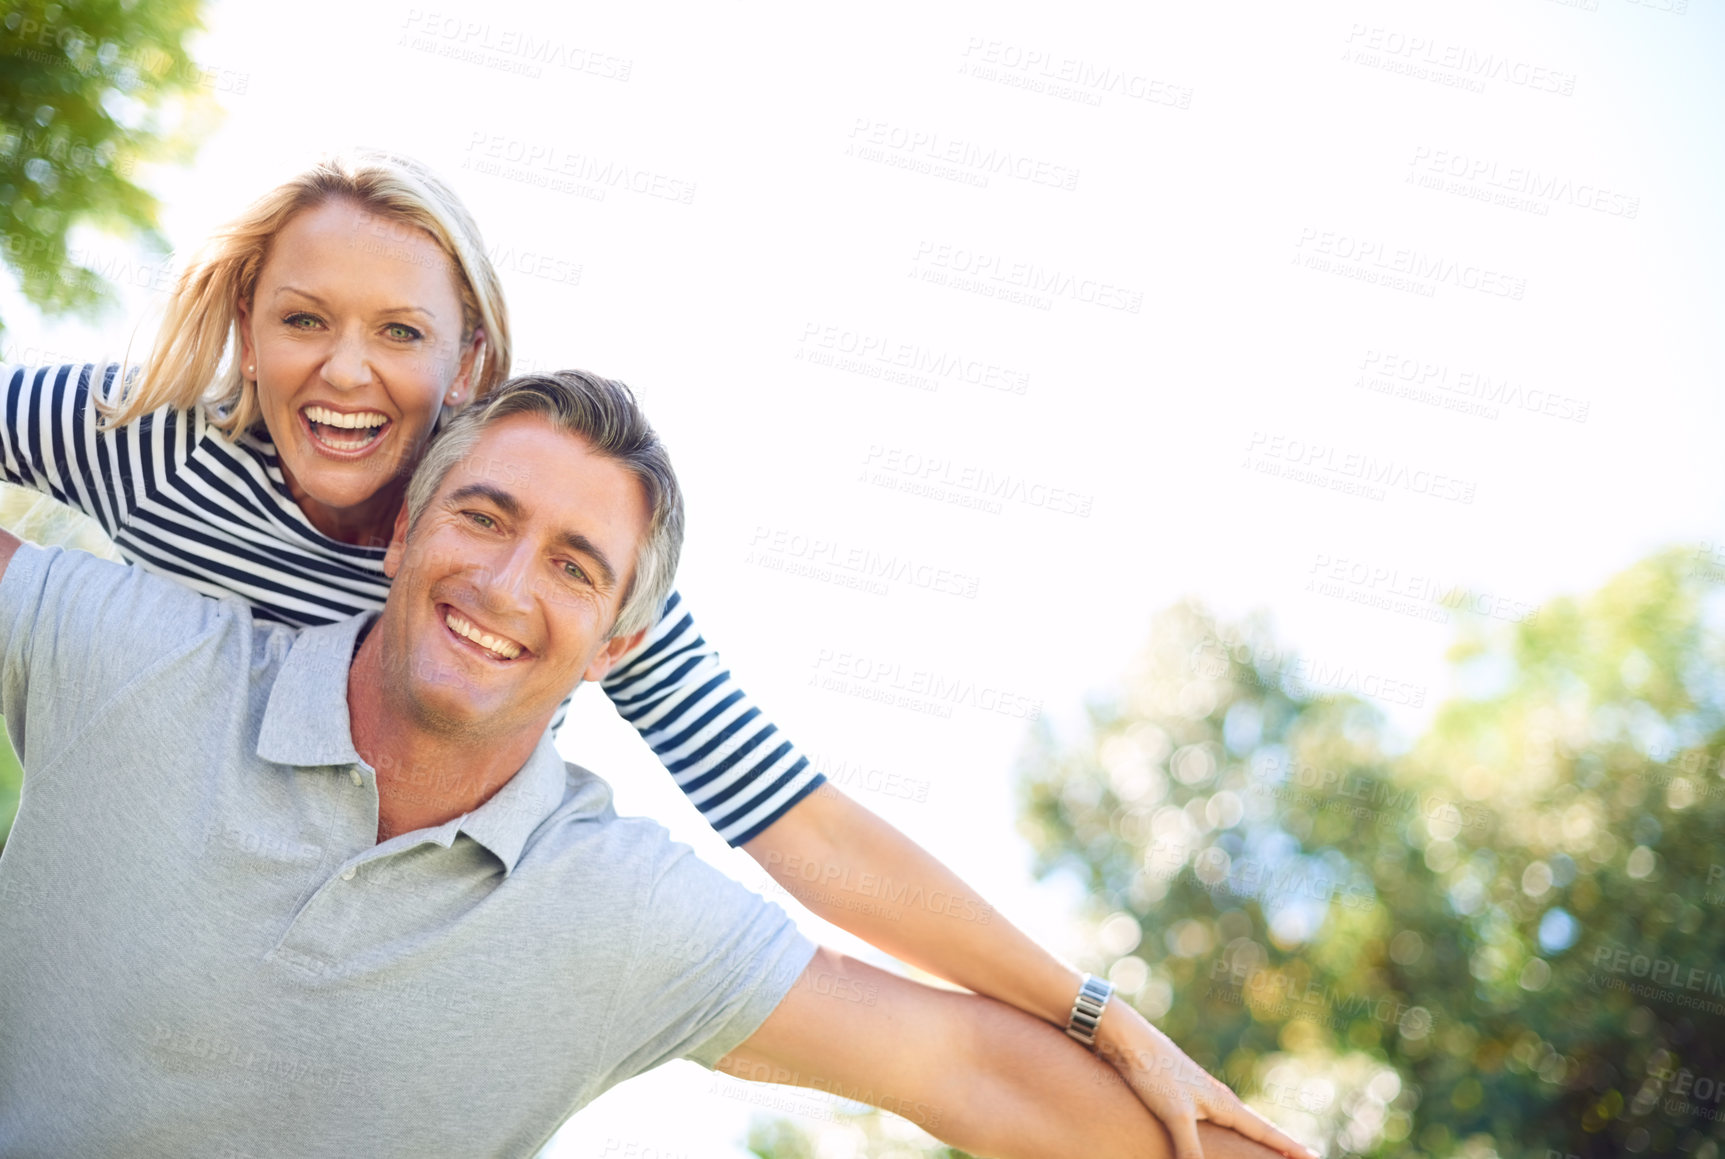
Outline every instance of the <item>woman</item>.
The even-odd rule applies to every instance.
[[[367,152],[322,164],[266,195],[206,245],[178,280],[149,360],[122,385],[115,367],[0,368],[6,394],[0,465],[7,480],[40,490],[95,517],[128,559],[212,595],[239,595],[263,618],[299,624],[326,623],[383,604],[383,555],[410,474],[445,408],[456,408],[504,381],[510,360],[510,329],[497,279],[469,214],[441,182],[413,161]],[[602,685],[716,831],[748,852],[814,912],[904,960],[1066,1028],[1076,1019],[1082,978],[996,916],[946,868],[893,828],[831,787],[737,688],[673,594],[655,627]],[[1197,1159],[1196,1117],[1206,1117],[1292,1155],[1306,1150],[1256,1116],[1127,1005],[1089,987],[1102,1013],[1094,1042],[1171,1131],[1181,1159]],[[939,911],[910,906],[890,918],[806,887],[808,865],[852,881],[871,873],[958,900]]]

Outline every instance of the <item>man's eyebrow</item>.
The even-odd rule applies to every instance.
[[[486,483],[471,483],[457,489],[448,496],[446,502],[453,504],[476,498],[486,499],[499,509],[502,513],[511,518],[518,518],[521,513],[520,503],[509,493],[493,485]]]
[[[602,589],[609,590],[615,586],[617,579],[615,571],[605,554],[586,536],[566,530],[557,535],[558,543],[576,553],[585,555],[591,558],[600,574]]]
[[[506,516],[514,520],[521,516],[521,506],[518,500],[509,493],[491,484],[475,482],[458,488],[448,496],[446,503],[455,504],[477,498],[486,499]],[[601,586],[608,590],[616,585],[617,577],[615,569],[603,551],[586,536],[574,531],[564,530],[555,537],[557,543],[573,552],[590,557],[600,575]]]

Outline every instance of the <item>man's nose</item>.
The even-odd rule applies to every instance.
[[[498,547],[479,580],[480,595],[487,611],[500,615],[524,615],[531,607],[532,587],[531,567],[535,558],[535,552],[525,543],[516,542]]]

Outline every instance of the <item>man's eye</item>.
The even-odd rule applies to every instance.
[[[565,562],[564,566],[566,573],[570,578],[583,582],[587,582],[588,578],[582,568],[577,564],[573,562]]]
[[[486,529],[493,529],[496,525],[495,521],[489,516],[480,512],[471,511],[466,513],[471,520],[479,526]]]

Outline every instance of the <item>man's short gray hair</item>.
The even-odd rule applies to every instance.
[[[406,498],[410,532],[453,467],[469,455],[488,426],[513,415],[534,414],[586,442],[596,454],[615,460],[638,480],[651,509],[647,535],[637,552],[633,573],[609,637],[624,636],[655,623],[672,588],[683,536],[684,520],[682,496],[666,450],[626,385],[579,370],[512,377],[448,421],[432,442],[409,482]]]

